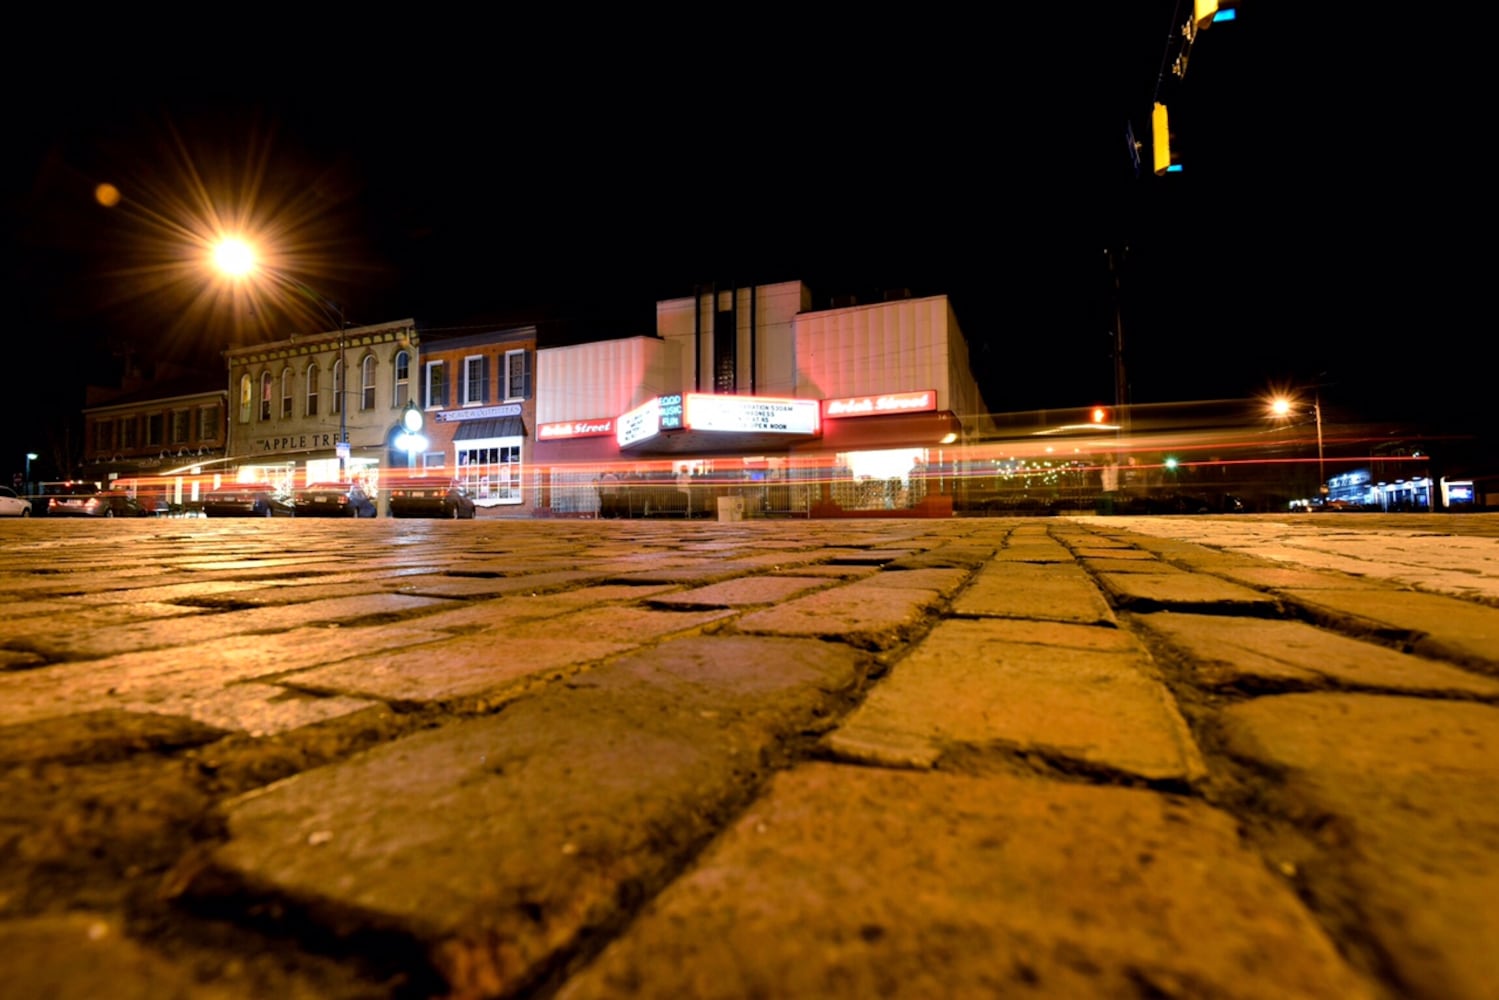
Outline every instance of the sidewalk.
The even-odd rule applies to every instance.
[[[1499,997],[1499,606],[1499,535],[1440,534],[1407,518],[1350,523],[1328,517],[719,522],[195,522],[3,525],[0,588],[0,947],[3,997],[635,997]]]

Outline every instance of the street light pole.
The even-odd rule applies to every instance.
[[[1314,399],[1314,404],[1313,408],[1317,437],[1319,468],[1319,492],[1325,498],[1330,492],[1325,471],[1325,465],[1322,424],[1319,394]]]
[[[31,493],[32,489],[30,475],[31,462],[39,457],[37,454],[28,452],[25,457],[26,458],[25,475],[25,493]]]

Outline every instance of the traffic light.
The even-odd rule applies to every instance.
[[[1093,424],[1103,424],[1108,422],[1109,412],[1105,407],[1099,406],[1095,406],[1090,413],[1090,419]]]
[[[1205,30],[1218,21],[1227,21],[1236,19],[1236,12],[1237,0],[1194,0],[1193,24],[1196,30]]]
[[[1161,175],[1170,172],[1180,172],[1182,168],[1171,146],[1171,135],[1166,104],[1156,102],[1153,107],[1152,117],[1153,167],[1155,175]]]

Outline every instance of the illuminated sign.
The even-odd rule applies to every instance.
[[[476,407],[441,411],[435,414],[435,421],[440,422],[453,422],[482,419],[490,419],[521,415],[522,409],[520,404],[507,404],[498,406]]]
[[[882,415],[897,413],[935,411],[937,407],[935,390],[916,392],[900,392],[823,400],[823,415],[828,418],[837,418]]]
[[[660,407],[660,426],[662,430],[680,429],[683,425],[683,398],[681,394],[673,394],[659,397]]]
[[[617,421],[616,436],[618,444],[624,447],[646,440],[658,434],[661,428],[661,399],[656,397],[627,412],[619,417]]]
[[[542,440],[611,435],[616,431],[614,421],[611,417],[598,419],[544,423],[537,426],[537,439]]]
[[[786,399],[716,394],[687,394],[684,398],[684,425],[695,431],[750,432],[813,435],[818,433],[820,425],[820,402],[816,400]]]

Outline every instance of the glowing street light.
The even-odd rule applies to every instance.
[[[345,335],[346,320],[342,307],[295,278],[261,263],[260,256],[252,243],[240,237],[226,236],[211,247],[209,258],[213,269],[235,281],[247,280],[262,271],[271,276],[273,280],[312,302],[331,320],[335,320],[339,339],[339,359],[335,390],[340,422],[337,450],[340,466],[340,480],[348,481],[349,440],[347,425],[347,374]]]
[[[1312,410],[1314,416],[1317,439],[1319,470],[1319,493],[1325,496],[1329,493],[1325,471],[1324,448],[1319,396],[1315,395]],[[1277,419],[1286,419],[1293,415],[1295,401],[1285,396],[1276,396],[1270,401],[1269,408],[1270,414]]]

